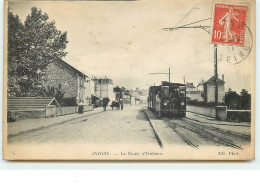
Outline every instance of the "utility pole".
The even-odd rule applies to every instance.
[[[101,98],[101,77],[100,79],[100,100]]]
[[[214,86],[215,84],[215,103],[217,107],[218,103],[218,82],[217,84],[218,76],[218,71],[217,66],[218,68],[217,63],[217,44],[214,44],[214,70],[215,82]]]
[[[169,87],[170,85],[170,67],[169,69]]]
[[[183,29],[187,28],[188,29],[193,28],[193,29],[197,28],[202,29],[208,33],[209,35],[210,33],[210,31],[208,29],[212,28],[211,27],[207,25],[192,25],[194,24],[202,22],[208,20],[212,19],[210,18],[206,18],[208,19],[205,19],[194,22],[180,26],[167,28],[163,28],[163,30],[168,31],[173,31],[179,29]],[[215,104],[217,107],[218,103],[218,86],[217,82],[218,78],[217,63],[217,44],[214,44],[214,78],[215,76],[214,83]],[[217,113],[216,116],[218,115]]]

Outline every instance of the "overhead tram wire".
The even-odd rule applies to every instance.
[[[184,25],[181,26],[186,26],[191,25],[196,23],[201,22],[212,19],[210,18],[206,18],[208,19],[203,19],[199,21],[197,21]]]
[[[198,3],[194,5],[189,11],[189,12],[186,13],[183,17],[175,26],[175,27],[182,23],[185,19],[186,18],[194,11],[192,10],[195,10],[200,3]]]
[[[201,25],[195,26],[189,26],[200,22],[201,22],[212,19],[210,18],[206,18],[208,19],[204,19],[197,21],[193,22],[180,26],[176,27],[164,28],[162,29],[166,31],[171,31],[176,30],[180,28],[199,28],[203,29],[209,33],[210,32],[204,29],[206,28],[210,28],[210,26],[205,26]]]

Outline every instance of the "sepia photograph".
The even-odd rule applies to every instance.
[[[5,1],[4,24],[4,58],[3,137],[3,156],[5,160],[177,160],[254,160],[255,154],[255,65],[256,13],[254,0],[214,1],[201,0],[197,1],[188,0],[176,1],[165,0],[161,1],[146,0],[132,1],[14,1]]]

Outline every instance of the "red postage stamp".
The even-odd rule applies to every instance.
[[[220,3],[214,3],[213,21],[211,37],[211,42],[214,43],[218,43],[231,44],[236,45],[243,46],[245,41],[246,21],[248,6],[242,5],[236,5]]]

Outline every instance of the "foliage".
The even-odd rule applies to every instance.
[[[64,98],[62,106],[77,106],[78,104],[77,105],[77,101],[76,97],[73,97],[69,98]]]
[[[241,109],[247,110],[251,110],[251,95],[244,89],[243,88],[240,94]]]
[[[42,89],[42,83],[46,80],[44,71],[49,64],[55,60],[64,57],[67,53],[64,51],[68,42],[67,39],[67,33],[57,30],[54,21],[49,21],[48,15],[35,7],[33,7],[30,14],[26,18],[25,22],[23,24],[18,16],[13,14],[9,9],[8,14],[8,95],[19,96],[37,96]]]
[[[230,88],[229,90],[226,94],[224,98],[224,101],[227,106],[228,109],[240,109],[241,105],[239,99],[240,101],[240,97],[239,94],[237,94],[234,90],[233,92]]]
[[[231,111],[233,112],[229,111],[227,113],[227,120],[234,122],[251,122],[251,112],[245,112]]]
[[[64,96],[65,92],[63,92],[61,88],[61,84],[59,84],[58,87],[53,87],[47,86],[46,92],[46,96],[49,97],[55,97],[55,98],[61,106],[62,105],[64,104]]]
[[[20,89],[16,82],[17,81],[17,77],[18,65],[19,61],[22,61],[23,56],[22,54],[24,50],[24,44],[23,39],[24,27],[19,18],[19,17],[8,10],[8,94],[11,95],[16,95],[20,90]]]
[[[234,109],[241,110],[239,109],[246,110],[250,110],[251,108],[251,95],[244,89],[243,88],[240,94],[240,95],[230,89],[229,90],[225,96],[224,99],[226,106],[227,104],[228,109]]]
[[[198,101],[197,99],[193,100],[191,100],[188,96],[187,98],[187,103],[188,105],[192,105],[204,107],[215,107],[216,106],[215,102],[209,102],[207,103],[203,101]],[[226,104],[223,103],[218,103],[218,106],[222,106]]]

